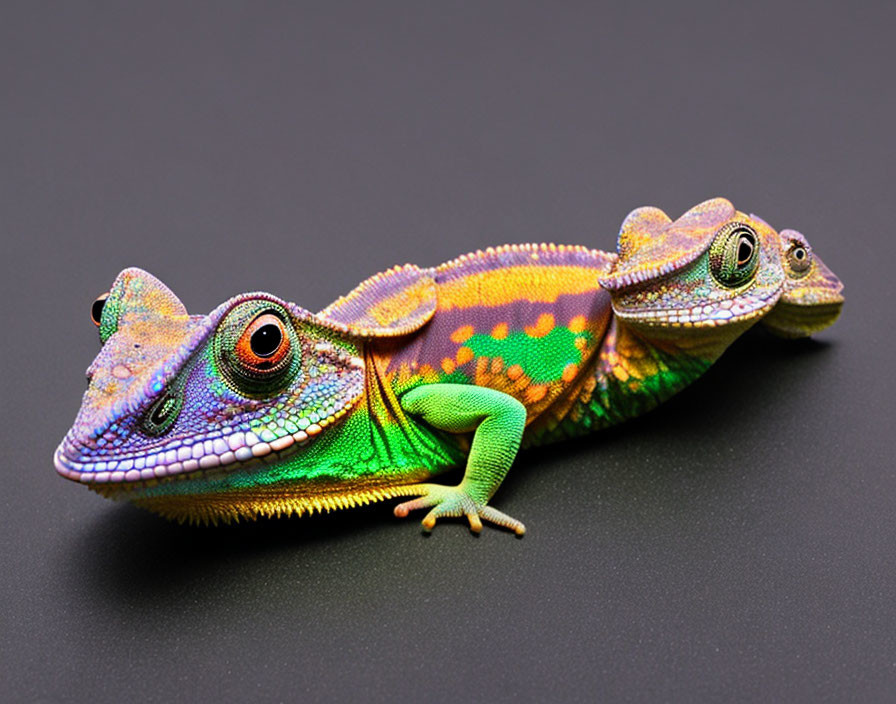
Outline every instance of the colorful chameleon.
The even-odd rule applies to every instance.
[[[429,507],[423,526],[430,530],[441,516],[466,516],[473,532],[486,520],[522,534],[524,524],[488,505],[520,448],[579,436],[643,414],[699,377],[738,336],[758,321],[784,337],[804,337],[833,323],[842,308],[842,285],[796,230],[776,231],[758,217],[738,212],[726,199],[716,198],[696,206],[674,222],[658,208],[640,207],[623,221],[616,254],[563,245],[510,245],[466,255],[432,269],[406,265],[375,275],[316,315],[264,292],[243,294],[226,301],[206,316],[191,316],[170,289],[141,269],[125,269],[91,310],[104,346],[87,371],[89,386],[74,424],[54,455],[57,472],[108,497],[123,499],[178,520],[212,521],[296,514],[347,507],[394,497],[417,497],[396,506],[395,515]],[[465,462],[466,472],[457,486],[420,482]]]

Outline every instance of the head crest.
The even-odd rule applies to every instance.
[[[430,320],[435,312],[437,300],[435,283],[431,270],[409,264],[374,275],[360,284],[348,294],[340,298],[315,316],[323,323],[333,325],[353,335],[364,337],[392,337],[407,334],[420,328]]]
[[[106,426],[110,418],[134,412],[146,397],[158,394],[169,377],[176,372],[207,332],[205,316],[189,316],[182,302],[160,281],[150,274],[138,268],[127,268],[116,277],[102,311],[100,333],[104,346],[87,371],[92,384],[85,395],[75,427],[76,431]]]
[[[719,228],[735,214],[734,206],[725,198],[715,198],[706,201],[689,210],[674,222],[661,210],[651,207],[638,208],[625,219],[619,233],[618,244],[619,259],[613,270],[599,282],[610,291],[626,288],[672,272],[694,261],[706,250]]]
[[[113,283],[108,296],[103,306],[103,312],[100,322],[100,336],[104,343],[119,328],[132,324],[146,324],[165,323],[182,326],[188,319],[188,314],[183,304],[166,285],[150,274],[138,268],[131,267],[120,272]]]

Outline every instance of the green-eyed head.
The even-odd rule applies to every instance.
[[[618,239],[618,263],[600,283],[611,292],[614,311],[620,320],[637,327],[650,329],[656,334],[675,334],[684,329],[743,328],[770,314],[782,301],[799,298],[803,305],[815,305],[820,299],[818,295],[807,293],[793,276],[793,262],[804,253],[811,261],[810,249],[794,250],[792,230],[780,234],[760,218],[739,211],[725,198],[714,198],[696,206],[674,221],[659,209],[648,207],[636,209],[624,221]],[[839,283],[819,261],[814,270],[839,297]],[[818,288],[813,278],[812,291]],[[782,327],[790,324],[782,318]]]

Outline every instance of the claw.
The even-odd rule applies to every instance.
[[[424,529],[427,533],[432,531],[436,523],[436,516],[433,515],[433,512],[429,512],[424,518],[421,523]]]
[[[470,525],[470,530],[474,533],[479,534],[482,530],[482,523],[478,514],[466,514]]]
[[[516,535],[521,536],[525,533],[525,526],[519,521],[491,507],[477,501],[463,488],[429,484],[422,484],[412,487],[413,492],[421,494],[418,498],[398,504],[394,509],[394,513],[397,517],[404,518],[412,511],[425,508],[431,508],[422,521],[423,529],[428,532],[432,530],[439,518],[466,516],[471,532],[478,535],[482,530],[484,520],[513,531]]]

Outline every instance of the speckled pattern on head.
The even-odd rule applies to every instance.
[[[488,505],[520,448],[590,433],[646,412],[700,376],[735,338],[759,320],[784,337],[806,336],[833,323],[842,308],[842,285],[795,229],[777,232],[760,218],[737,211],[728,200],[716,198],[700,204],[674,221],[656,207],[637,208],[623,222],[615,255],[574,245],[508,245],[469,254],[437,267],[403,266],[375,275],[316,315],[268,293],[247,293],[228,300],[206,316],[190,316],[178,298],[158,280],[137,268],[120,273],[105,300],[95,304],[102,349],[88,370],[89,386],[74,424],[54,455],[57,472],[112,498],[125,499],[174,519],[212,521],[296,514],[347,507],[397,496],[419,497],[396,506],[396,515],[429,507],[423,525],[429,530],[440,517],[465,516],[476,532],[486,520],[523,534],[523,524]],[[438,473],[466,462],[464,478],[455,486],[420,482]]]

